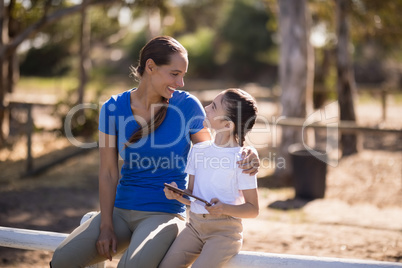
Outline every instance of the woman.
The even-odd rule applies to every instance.
[[[174,181],[179,187],[184,188],[186,184],[186,175],[184,171],[187,161],[187,156],[191,145],[211,139],[209,132],[203,127],[205,113],[199,101],[194,96],[176,89],[184,86],[183,79],[188,67],[187,51],[179,42],[170,37],[162,36],[150,40],[141,50],[138,68],[133,68],[133,73],[139,80],[139,87],[111,97],[101,108],[99,124],[100,167],[99,174],[99,191],[101,212],[96,216],[79,227],[56,249],[51,264],[52,268],[67,267],[84,267],[107,259],[111,260],[113,255],[126,250],[117,267],[157,267],[178,233],[184,226],[185,206],[176,200],[167,200],[164,194],[164,183]],[[118,154],[124,161],[119,177]],[[257,158],[253,154],[240,164]],[[253,174],[257,172],[256,167],[245,171]]]

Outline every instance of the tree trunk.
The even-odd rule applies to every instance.
[[[322,54],[322,61],[318,64],[320,68],[316,68],[315,77],[313,97],[313,105],[314,109],[321,109],[327,100],[328,99],[329,91],[326,85],[326,80],[330,73],[332,50],[324,48],[317,51]]]
[[[4,73],[5,68],[4,63],[10,55],[14,54],[20,44],[25,40],[37,33],[42,28],[50,24],[54,23],[63,18],[81,11],[82,5],[77,5],[65,8],[55,11],[51,14],[45,13],[43,17],[36,22],[32,24],[22,31],[11,40],[5,40],[8,36],[8,19],[6,15],[4,0],[0,0],[0,148],[5,140],[3,129],[4,111],[1,107],[3,105],[5,93],[8,91],[12,91],[12,88],[8,89],[5,84],[6,78],[4,77],[5,71]],[[108,4],[121,1],[119,0],[86,0],[87,5],[90,6]]]
[[[5,112],[3,105],[4,103],[4,99],[6,88],[5,90],[4,75],[4,65],[5,57],[4,55],[0,55],[0,147],[4,144],[5,140],[3,129],[3,124]],[[6,27],[7,25],[6,11],[5,10],[4,0],[0,0],[0,49],[2,49],[3,48],[6,41],[5,39],[7,35]]]
[[[91,64],[89,55],[90,47],[90,20],[87,13],[88,0],[84,0],[82,4],[81,15],[80,41],[80,82],[78,90],[78,97],[77,104],[82,104],[84,100],[84,93],[88,78],[88,71],[90,70]]]
[[[281,99],[282,111],[282,116],[305,118],[307,113],[311,112],[312,106],[313,64],[313,52],[308,40],[309,29],[307,16],[306,0],[278,0],[280,12],[279,19],[281,43],[280,52],[280,66],[279,70],[280,80],[280,84],[282,91]],[[282,183],[290,184],[292,171],[288,149],[289,145],[302,142],[302,133],[301,129],[282,127],[282,137],[279,150],[279,157],[284,157],[286,167],[276,168],[275,175],[280,179]]]
[[[19,73],[18,56],[16,50],[12,50],[9,54],[7,54],[5,59],[7,63],[6,66],[7,66],[5,78],[5,86],[6,92],[11,93],[13,92],[14,84],[18,81],[19,77]],[[8,21],[7,19],[8,36],[9,36],[8,40],[11,40],[15,38],[21,30],[21,24],[19,20],[10,15],[15,9],[17,4],[15,0],[10,0],[7,9],[6,9]]]
[[[161,21],[162,21],[160,9],[158,8],[152,8],[152,7],[148,9],[148,39],[154,38],[155,37],[161,34],[162,31],[161,26]]]
[[[356,121],[356,117],[354,107],[354,103],[355,85],[351,62],[350,54],[348,50],[349,42],[349,29],[347,15],[348,0],[336,0],[337,28],[337,35],[338,39],[337,46],[337,66],[338,80],[337,85],[340,114],[340,120]],[[340,144],[341,144],[342,156],[352,155],[357,152],[357,138],[356,134],[342,134]]]

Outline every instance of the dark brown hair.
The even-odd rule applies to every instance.
[[[139,81],[143,75],[145,71],[146,63],[148,59],[152,59],[158,66],[170,64],[171,56],[175,53],[180,53],[187,56],[187,51],[178,41],[173,38],[169,36],[160,36],[152,39],[141,49],[139,57],[139,62],[137,67],[130,66],[131,74],[135,76]],[[169,100],[165,98],[162,98],[162,106],[151,120],[147,124],[139,126],[141,127],[133,133],[128,142],[129,144],[137,142],[138,140],[156,130],[162,123],[166,115],[167,110],[169,102]]]
[[[238,141],[239,145],[242,146],[244,145],[245,139],[246,134],[251,130],[255,123],[258,110],[255,99],[249,94],[241,89],[236,89],[232,88],[224,91],[222,99],[226,113],[226,115],[235,125],[233,134]]]

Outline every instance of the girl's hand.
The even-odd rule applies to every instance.
[[[101,231],[96,244],[97,250],[100,255],[104,256],[111,261],[112,261],[112,256],[111,249],[114,255],[117,251],[117,239],[115,234],[113,230],[109,228],[102,230]]]
[[[167,199],[174,199],[178,200],[183,196],[170,190],[166,187],[164,187],[164,189],[165,195]],[[177,187],[177,184],[175,182],[171,182],[170,185]]]
[[[224,215],[225,208],[225,204],[221,202],[218,198],[214,198],[209,202],[213,205],[211,206],[205,206],[205,209],[212,215]]]
[[[243,148],[242,155],[242,160],[238,161],[237,162],[237,163],[242,170],[243,168],[243,172],[252,176],[258,173],[258,170],[260,166],[260,160],[259,160],[257,152],[249,148]]]

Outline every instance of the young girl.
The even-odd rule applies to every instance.
[[[205,109],[206,113],[206,120],[203,125],[216,131],[215,141],[207,141],[194,145],[189,155],[186,171],[189,175],[189,182],[188,187],[185,191],[212,203],[212,207],[198,201],[191,201],[165,187],[165,194],[168,199],[176,199],[186,205],[191,205],[189,222],[176,239],[165,256],[159,267],[187,267],[192,264],[192,268],[203,267],[220,267],[233,256],[239,252],[242,244],[242,223],[241,218],[255,218],[259,212],[256,176],[245,175],[235,164],[239,159],[246,134],[253,126],[256,119],[257,109],[255,100],[247,93],[239,89],[228,89],[219,94]],[[177,186],[173,181],[170,185]]]

